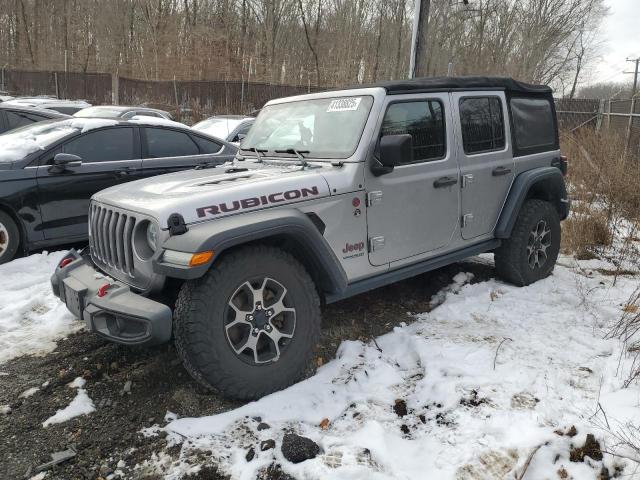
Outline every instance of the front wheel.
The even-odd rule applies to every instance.
[[[20,240],[18,228],[16,224],[10,216],[4,212],[0,210],[0,264],[1,264],[11,261],[15,256],[18,251]]]
[[[526,286],[550,275],[553,270],[559,253],[561,237],[561,231],[559,215],[551,203],[541,200],[533,199],[525,202],[521,209],[510,237],[495,252],[495,263],[497,274],[505,280],[518,286]]]
[[[198,382],[227,396],[240,399],[254,399],[287,387],[302,377],[311,358],[320,332],[320,302],[314,283],[305,269],[294,257],[283,251],[272,247],[260,246],[242,248],[225,256],[203,278],[184,284],[179,294],[174,314],[176,347],[186,369]]]

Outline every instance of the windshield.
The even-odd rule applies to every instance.
[[[225,139],[236,127],[242,123],[243,119],[215,118],[209,118],[198,123],[193,126],[193,129],[201,131],[218,138]]]
[[[355,152],[361,136],[373,102],[373,96],[356,96],[307,100],[272,105],[264,107],[242,144],[243,149],[254,148],[266,150],[271,154],[278,150],[295,149],[304,153],[306,157],[336,159],[346,159]]]
[[[119,118],[122,114],[122,110],[99,107],[89,107],[91,108],[86,108],[79,111],[74,114],[75,117],[87,118],[88,117],[114,118]]]
[[[73,125],[68,121],[51,120],[36,123],[24,126],[0,135],[0,162],[13,162],[18,161],[39,150],[44,150],[52,144],[70,134],[79,131],[78,127]]]

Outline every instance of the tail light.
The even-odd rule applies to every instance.
[[[74,261],[73,257],[65,257],[59,264],[59,268],[62,269]]]

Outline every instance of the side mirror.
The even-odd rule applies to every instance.
[[[381,138],[379,146],[379,159],[374,159],[374,163],[372,166],[372,171],[376,176],[392,172],[395,166],[404,163],[410,163],[413,159],[413,142],[411,134],[400,134],[398,135],[386,135]]]
[[[243,141],[246,137],[248,135],[240,133],[236,135],[235,140],[235,141],[239,143]]]
[[[53,165],[49,169],[49,171],[54,172],[61,172],[65,170],[70,167],[77,167],[81,166],[82,162],[82,158],[76,155],[64,153],[59,153],[55,155],[53,161]]]

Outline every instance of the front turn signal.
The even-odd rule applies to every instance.
[[[206,264],[214,257],[214,251],[206,251],[194,253],[186,252],[181,252],[170,250],[165,250],[163,256],[163,261],[170,264],[179,265],[186,267],[194,267]]]
[[[214,251],[206,251],[202,252],[196,253],[191,257],[189,264],[190,268],[191,267],[199,266],[208,263],[212,259],[214,255]]]

